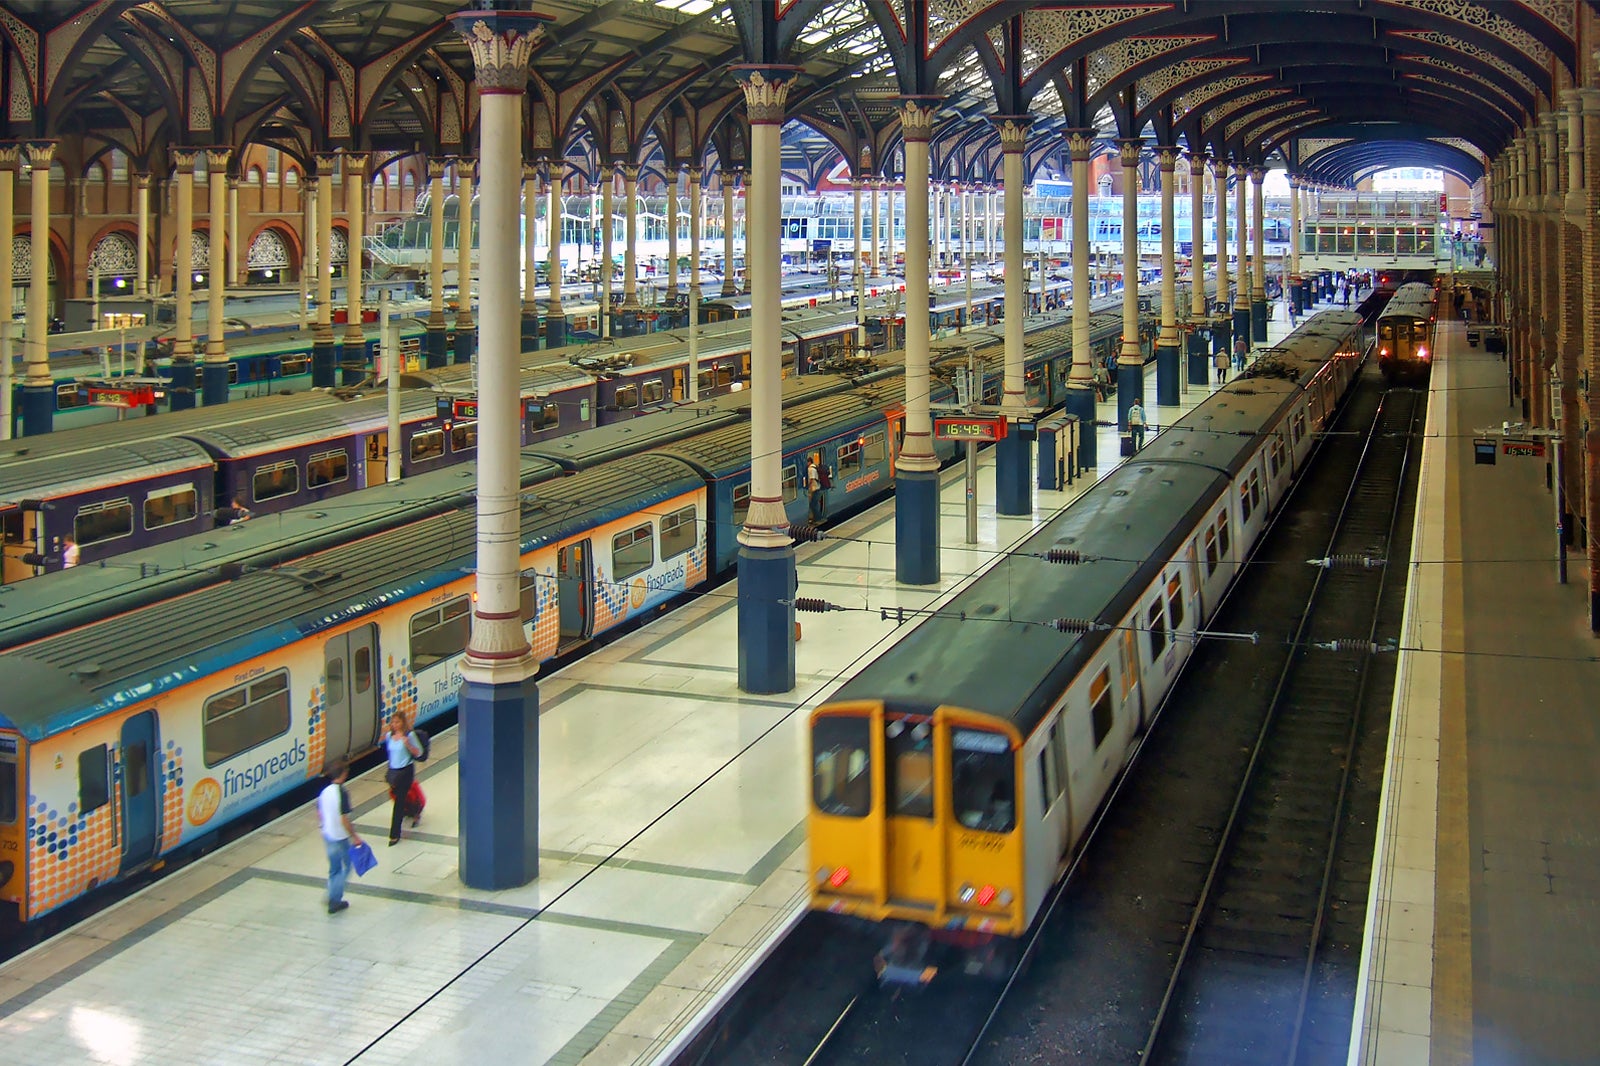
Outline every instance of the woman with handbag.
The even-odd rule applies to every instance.
[[[389,839],[389,846],[397,844],[401,837],[401,826],[407,800],[415,775],[414,759],[422,755],[422,750],[412,733],[409,721],[404,713],[397,711],[389,718],[389,733],[385,740],[388,765],[386,780],[393,800]]]

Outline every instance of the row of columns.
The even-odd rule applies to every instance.
[[[1491,166],[1488,180],[1497,223],[1491,237],[1507,334],[1511,402],[1534,428],[1555,431],[1562,441],[1562,459],[1552,478],[1566,534],[1581,544],[1588,558],[1590,629],[1600,633],[1600,391],[1590,385],[1598,370],[1594,354],[1600,350],[1600,228],[1593,223],[1600,214],[1600,89],[1585,87],[1562,91],[1559,108],[1544,112]]]

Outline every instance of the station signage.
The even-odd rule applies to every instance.
[[[1546,444],[1542,441],[1527,439],[1508,439],[1502,442],[1503,455],[1512,456],[1544,457],[1546,453]]]
[[[436,405],[437,418],[448,421],[468,421],[477,420],[479,416],[479,401],[476,397],[439,398]],[[519,417],[526,418],[528,401],[525,396],[519,402]]]
[[[934,434],[937,439],[968,441],[998,441],[1006,436],[1006,420],[1002,417],[948,417],[935,419],[934,426]]]

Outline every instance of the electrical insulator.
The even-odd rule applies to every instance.
[[[1053,548],[1044,553],[1047,562],[1066,564],[1081,564],[1084,560],[1082,553],[1076,550]]]
[[[1084,619],[1058,618],[1047,623],[1051,628],[1063,633],[1088,633],[1094,629],[1095,624],[1092,620]]]
[[[835,608],[827,601],[819,598],[797,597],[794,602],[795,610],[799,612],[816,613],[826,613]]]

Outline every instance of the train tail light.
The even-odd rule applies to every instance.
[[[1417,352],[1419,358],[1425,361],[1431,357],[1428,349],[1426,346],[1419,346]]]
[[[988,907],[995,900],[997,893],[996,889],[991,885],[985,885],[977,893],[976,900],[979,906]]]
[[[1379,354],[1383,357],[1387,357],[1390,353],[1388,347],[1380,347]]]
[[[843,887],[850,879],[851,873],[848,867],[840,866],[829,872],[825,868],[818,871],[818,881],[825,881],[831,887],[835,889]]]

